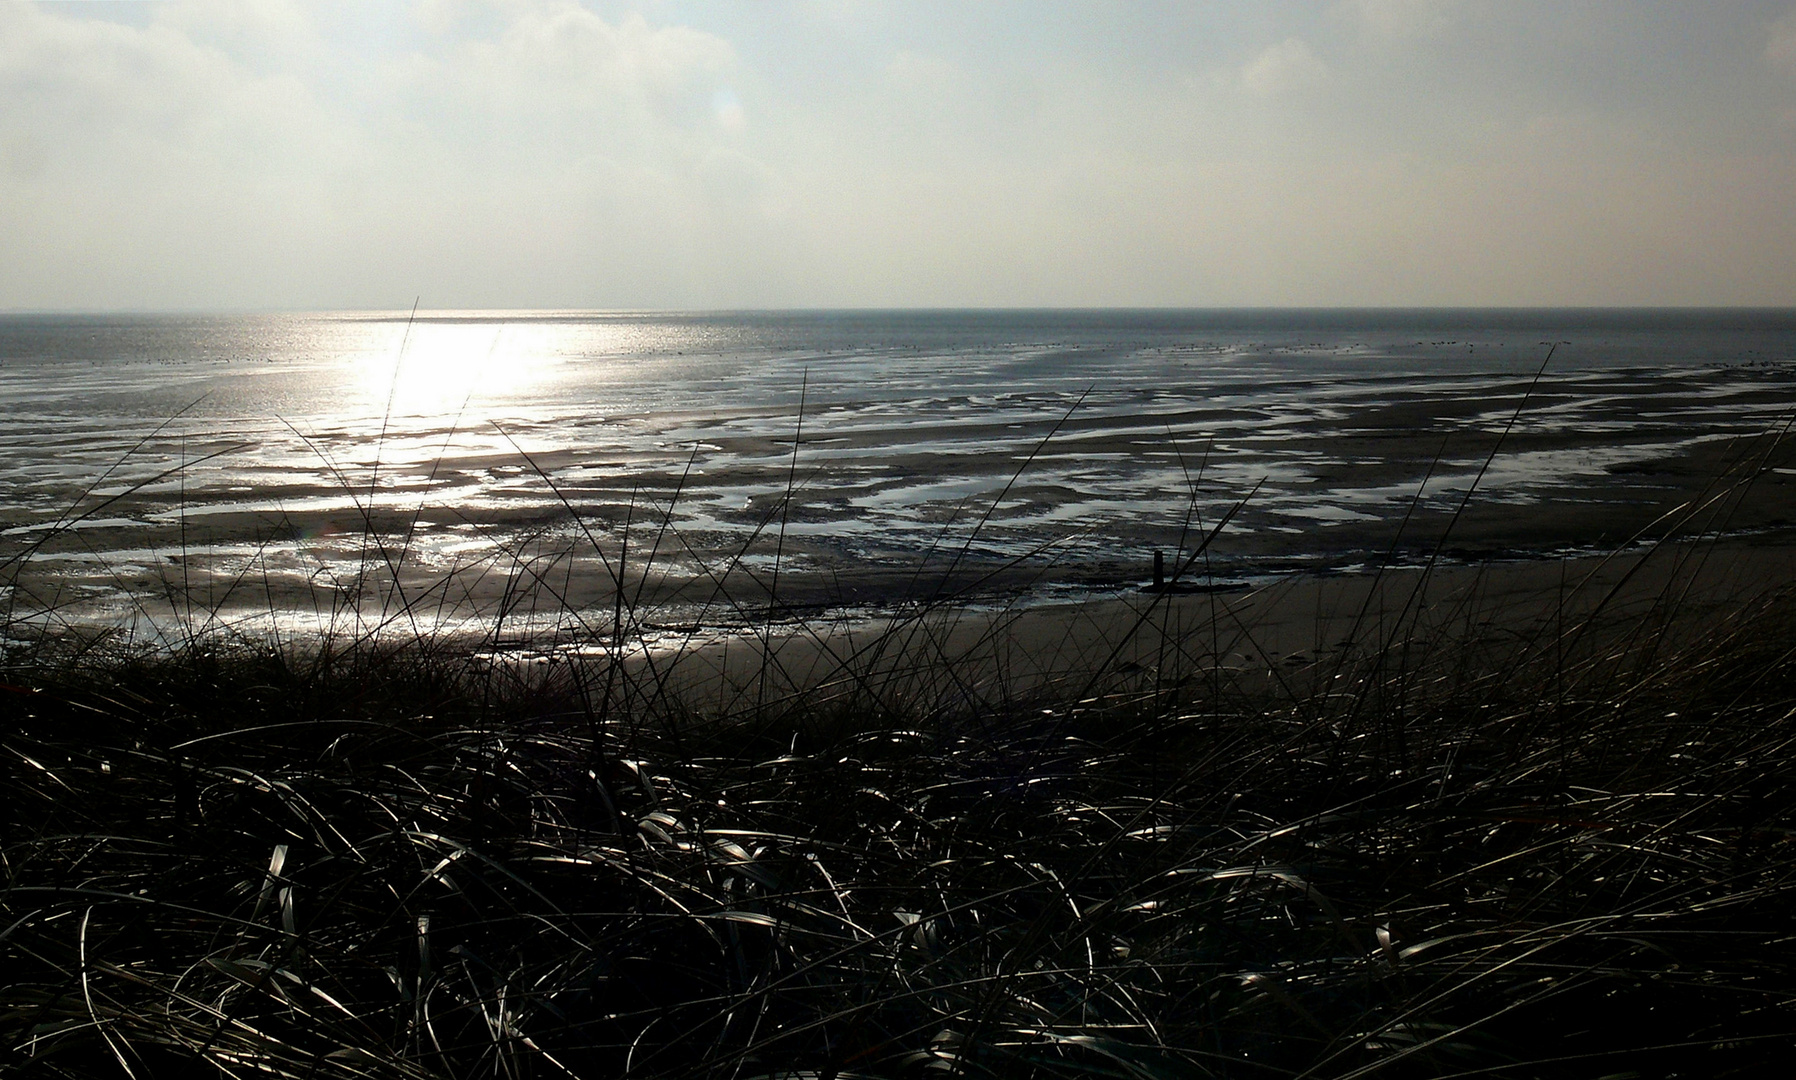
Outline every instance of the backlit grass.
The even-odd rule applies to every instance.
[[[1796,1035],[1796,819],[1796,636],[1787,599],[1778,594],[1672,649],[1660,637],[1605,638],[1572,657],[1544,648],[1490,652],[1476,637],[1434,647],[1412,639],[1333,657],[1303,691],[1125,675],[1092,681],[1085,697],[875,694],[854,683],[717,710],[655,694],[617,695],[613,660],[599,655],[505,664],[447,648],[189,646],[149,653],[51,640],[13,656],[4,690],[5,825],[0,905],[0,1033],[9,1069],[32,1075],[551,1076],[1550,1076],[1767,1075]]]

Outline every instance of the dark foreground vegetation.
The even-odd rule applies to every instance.
[[[861,682],[712,715],[640,693],[603,657],[511,664],[431,647],[194,645],[147,655],[99,643],[42,642],[13,656],[4,679],[4,842],[0,881],[0,1073],[35,1076],[548,1077],[796,1076],[1437,1077],[1752,1076],[1782,1074],[1796,1029],[1796,618],[1777,596],[1679,641],[1646,632],[1577,639],[1378,643],[1254,689],[1211,673],[1124,672],[1105,682],[1015,696],[949,679],[927,695]]]

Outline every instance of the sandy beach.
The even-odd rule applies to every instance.
[[[1576,4],[1548,0],[961,4],[619,0],[0,2],[0,1077],[145,1080],[920,1080],[1658,1080],[1789,1076],[1796,1029],[1796,0]]]
[[[889,423],[864,431],[812,421],[799,440],[727,434],[742,421],[719,415],[703,448],[600,455],[521,432],[470,456],[427,452],[423,435],[375,455],[373,444],[352,440],[342,461],[312,439],[218,435],[184,442],[145,482],[100,475],[52,483],[50,467],[1,512],[13,616],[144,626],[201,617],[213,626],[245,626],[290,612],[451,624],[527,616],[539,627],[571,612],[582,626],[615,606],[620,571],[627,604],[669,622],[754,623],[734,610],[866,611],[952,596],[979,602],[1102,596],[1147,581],[1153,552],[1189,553],[1227,516],[1192,575],[1257,583],[1294,573],[1599,554],[1670,535],[1776,539],[1790,530],[1793,470],[1777,426],[1795,385],[1779,370],[1586,374],[1531,388],[1526,380],[1349,387],[1308,402],[1309,417],[1270,423],[1260,406],[1204,415],[1130,410],[1126,401],[1088,418],[1077,409],[1016,425],[1001,408],[948,429]],[[1265,397],[1297,403],[1305,388],[1294,386]]]
[[[1383,573],[1292,574],[1265,584],[1155,592],[1145,588],[1072,603],[920,604],[897,617],[779,617],[744,632],[710,633],[694,627],[659,627],[646,646],[623,653],[638,693],[659,693],[725,714],[785,696],[808,702],[888,697],[909,706],[934,700],[951,709],[1037,697],[1059,703],[1119,695],[1309,698],[1335,679],[1355,677],[1368,663],[1408,663],[1420,670],[1445,661],[1463,671],[1550,666],[1574,672],[1646,642],[1671,654],[1734,630],[1796,582],[1796,545],[1734,542],[1669,544],[1598,556],[1394,568]]]

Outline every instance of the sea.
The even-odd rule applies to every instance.
[[[780,614],[946,603],[1061,603],[1142,590],[1159,556],[1163,588],[1232,588],[1298,573],[1349,573],[1432,560],[1555,558],[1650,541],[1672,529],[1777,539],[1791,515],[1780,438],[1796,415],[1796,310],[1259,310],[725,312],[449,311],[151,315],[0,315],[0,631],[96,629],[157,639],[203,633],[258,635],[402,626],[407,633],[505,624],[518,633],[603,633],[627,606],[638,625],[754,624]]]

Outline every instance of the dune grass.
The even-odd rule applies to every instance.
[[[649,650],[654,612],[640,601],[672,516],[602,544],[567,506],[614,584],[608,625],[574,611],[571,635],[520,652],[485,641],[389,632],[264,640],[208,629],[144,644],[99,634],[14,632],[0,679],[0,1074],[43,1076],[540,1077],[1431,1077],[1760,1076],[1778,1068],[1796,1030],[1796,601],[1779,582],[1720,611],[1687,606],[1691,575],[1676,571],[1650,608],[1605,619],[1607,598],[1519,627],[1468,604],[1443,612],[1418,599],[1361,619],[1338,646],[1276,669],[1239,663],[1240,626],[1174,632],[1157,597],[1106,640],[1020,679],[999,617],[962,649],[955,596],[937,588],[905,616],[856,630],[781,610],[776,584],[743,600],[737,563],[698,565],[700,583],[740,627],[748,677],[675,678],[695,636]],[[1710,526],[1738,484],[1726,478],[1675,525]],[[1194,569],[1225,522],[1200,523],[1172,581]],[[787,671],[779,641],[803,643],[822,674]],[[1145,628],[1163,638],[1154,664],[1126,648]],[[553,573],[529,570],[526,591],[556,601]],[[369,528],[373,569],[404,559]],[[1706,548],[1667,544],[1654,558],[1700,560]],[[781,544],[777,504],[752,541]],[[1747,448],[1747,479],[1769,459]]]
[[[1691,635],[1589,635],[1568,661],[1565,635],[1494,653],[1488,634],[1388,638],[1317,662],[1275,687],[1137,672],[1014,694],[907,694],[853,679],[717,708],[647,692],[621,694],[615,656],[551,653],[522,664],[443,645],[190,643],[148,652],[49,638],[10,657],[4,687],[4,881],[0,888],[0,1029],[10,1070],[30,1075],[553,1076],[1442,1076],[1761,1075],[1782,1059],[1796,1030],[1796,796],[1796,607],[1776,591]]]

